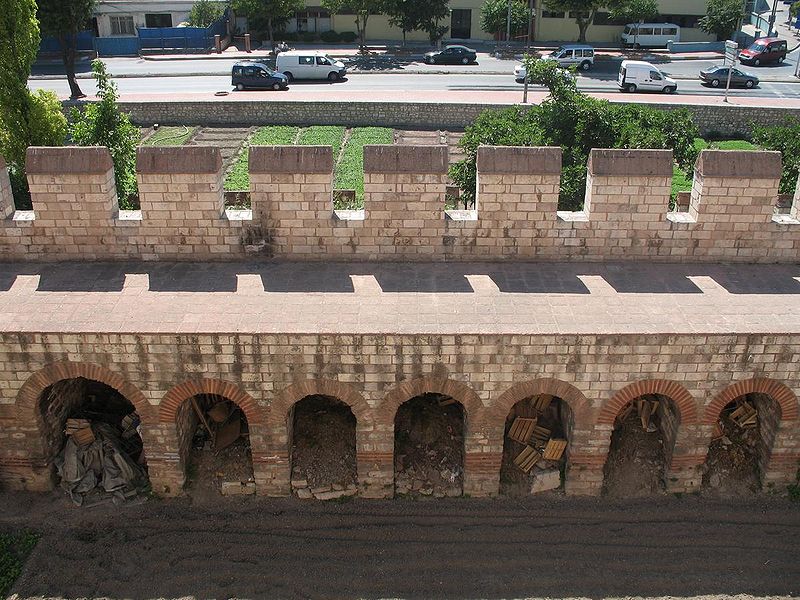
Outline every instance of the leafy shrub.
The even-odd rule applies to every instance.
[[[6,158],[16,208],[20,210],[32,209],[31,198],[25,171],[25,159],[27,146],[60,146],[64,144],[67,134],[67,121],[63,114],[58,97],[52,91],[38,90],[32,92],[25,90],[20,92],[23,96],[20,100],[27,103],[28,118],[26,123],[0,123],[0,153]],[[8,111],[5,118],[9,118],[14,114]]]
[[[190,11],[187,19],[190,26],[196,27],[207,28],[220,18],[221,18],[225,11],[225,5],[221,2],[216,2],[212,0],[196,0]]]
[[[699,132],[687,110],[661,111],[642,105],[619,105],[589,97],[579,92],[574,79],[553,61],[526,60],[530,82],[548,86],[551,95],[540,105],[524,109],[517,107],[483,112],[467,130],[460,143],[467,157],[451,168],[451,177],[462,189],[462,196],[472,199],[475,195],[476,162],[477,150],[480,145],[543,146],[560,146],[562,150],[562,172],[559,202],[559,210],[581,210],[584,201],[588,155],[592,148],[640,148],[673,149],[676,162],[688,173],[692,172],[697,153],[694,142]]]
[[[299,41],[307,43],[314,42],[317,38],[317,34],[312,32],[304,32],[299,35]]]
[[[82,113],[76,109],[71,110],[69,130],[73,141],[79,146],[104,146],[109,149],[114,165],[116,187],[121,209],[132,208],[128,199],[137,192],[137,186],[135,170],[136,156],[136,148],[140,138],[140,131],[131,121],[128,115],[120,112],[116,103],[117,95],[116,86],[110,78],[102,61],[96,59],[92,64],[92,70],[97,83],[99,102],[87,105]]]
[[[760,127],[756,126],[753,130],[753,143],[766,149],[782,152],[782,174],[779,193],[794,194],[800,170],[800,119],[790,119],[782,126]]]
[[[345,32],[341,32],[339,35],[340,40],[345,43],[351,43],[355,42],[358,38],[357,32],[347,31]]]
[[[336,43],[340,41],[340,36],[337,32],[330,30],[332,31],[326,31],[321,33],[320,36],[321,40],[328,43]]]
[[[297,33],[295,32],[289,32],[285,33],[281,33],[280,36],[280,40],[290,42],[294,42],[298,41],[299,38]]]

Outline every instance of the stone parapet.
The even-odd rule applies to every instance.
[[[577,212],[557,211],[560,182],[560,148],[479,147],[475,206],[470,210],[446,210],[447,150],[444,146],[365,146],[364,210],[333,211],[333,157],[330,147],[250,147],[251,209],[225,210],[220,152],[212,147],[139,149],[140,211],[119,211],[109,153],[103,148],[32,148],[29,153],[32,169],[29,175],[34,209],[0,221],[0,258],[21,260],[100,259],[229,259],[249,256],[297,260],[358,259],[375,261],[430,260],[622,260],[778,262],[792,263],[800,259],[800,224],[797,198],[789,214],[776,213],[781,156],[768,152],[703,151],[699,158],[688,212],[670,211],[672,152],[659,150],[593,150],[590,158],[584,209]]]

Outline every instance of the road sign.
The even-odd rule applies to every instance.
[[[728,103],[728,96],[733,68],[735,67],[739,52],[737,43],[729,40],[725,42],[725,64],[728,68],[728,72],[724,102]]]
[[[738,56],[738,43],[729,40],[725,42],[725,64],[734,65],[736,60]]]

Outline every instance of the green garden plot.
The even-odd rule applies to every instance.
[[[292,126],[266,126],[257,130],[249,140],[245,143],[244,147],[233,166],[226,175],[224,186],[225,191],[248,191],[250,186],[248,166],[250,145],[291,145],[295,143],[299,128]]]

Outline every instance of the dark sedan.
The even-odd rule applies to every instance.
[[[424,60],[426,64],[465,64],[475,63],[477,56],[476,50],[464,46],[454,45],[450,45],[439,51],[429,52],[424,55]]]
[[[729,67],[715,66],[700,72],[699,76],[702,83],[715,87],[725,87],[727,83]],[[733,67],[731,75],[731,87],[744,87],[749,89],[759,85],[759,79],[755,76],[749,73],[743,72]]]

